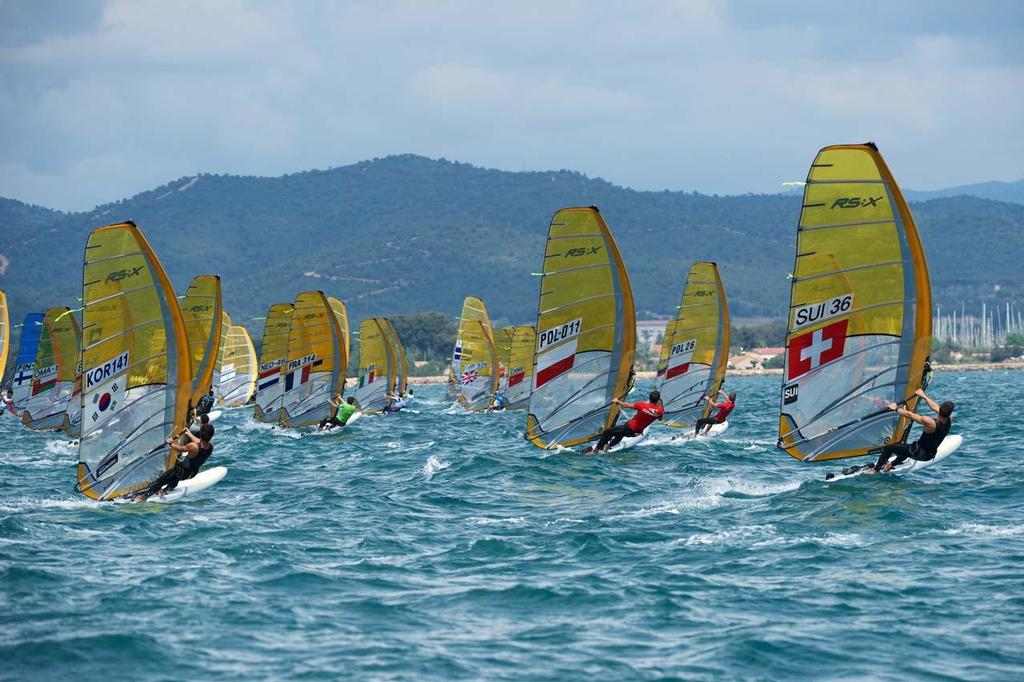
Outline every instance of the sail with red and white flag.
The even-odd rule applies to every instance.
[[[707,417],[713,408],[712,403],[704,400],[705,396],[715,399],[723,383],[728,357],[730,318],[724,287],[715,262],[698,262],[693,265],[688,274],[676,317],[668,322],[664,333],[661,359],[659,363],[656,384],[665,410],[664,424],[675,427],[691,427],[698,418]]]
[[[634,303],[628,275],[612,235],[600,212],[595,207],[563,209],[554,215],[549,228],[539,299],[532,386],[527,419],[527,438],[539,447],[574,446],[597,438],[601,431],[615,423],[619,410],[611,400],[624,397],[631,386],[636,335]]]
[[[904,403],[913,411],[931,341],[931,290],[924,253],[912,216],[896,182],[874,144],[828,146],[819,152],[808,174],[797,236],[796,261],[792,279],[778,445],[795,458],[806,461],[844,458],[872,454],[886,445],[906,439],[911,422],[886,408],[888,403]]]

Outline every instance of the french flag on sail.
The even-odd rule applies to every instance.
[[[577,338],[553,348],[537,358],[536,387],[538,389],[547,383],[573,368],[577,345]]]
[[[291,391],[294,387],[303,385],[308,382],[312,369],[315,367],[323,364],[323,360],[321,359],[307,364],[302,367],[287,374],[285,380],[285,391]],[[299,375],[298,383],[296,383],[296,375]]]

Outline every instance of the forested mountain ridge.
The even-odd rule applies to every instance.
[[[540,268],[548,222],[559,207],[598,205],[616,237],[632,280],[640,319],[673,313],[687,269],[696,259],[719,262],[734,315],[782,318],[785,314],[800,195],[711,196],[684,192],[640,192],[570,171],[508,172],[407,155],[273,178],[206,175],[185,178],[89,212],[64,213],[0,198],[0,287],[8,290],[14,323],[31,309],[73,304],[80,295],[82,251],[90,228],[131,218],[137,222],[153,244],[180,294],[194,274],[217,273],[223,277],[226,309],[258,334],[268,305],[291,299],[301,290],[319,288],[346,301],[354,327],[362,317],[434,310],[457,316],[464,295],[481,295],[494,318],[523,323],[534,319],[538,280],[530,274]],[[1020,298],[1024,284],[1018,270],[1024,256],[1024,206],[959,195],[912,205],[929,258],[936,302],[949,305]]]

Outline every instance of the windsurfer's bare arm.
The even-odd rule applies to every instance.
[[[918,389],[915,391],[915,395],[924,400],[930,409],[937,414],[939,413],[940,405],[926,395],[922,389]]]
[[[917,414],[909,410],[900,407],[895,403],[888,403],[889,409],[894,411],[899,415],[910,419],[923,427],[924,431],[930,433],[935,431],[936,423],[931,417]]]

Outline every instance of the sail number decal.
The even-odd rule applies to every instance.
[[[262,373],[279,367],[286,362],[286,358],[278,358],[278,359],[262,363],[259,366],[259,372]]]
[[[538,334],[538,352],[542,351],[553,344],[578,336],[580,332],[582,324],[582,317],[577,319],[567,322],[559,326],[542,332]]]
[[[853,302],[853,294],[849,293],[821,302],[802,306],[795,311],[794,317],[793,330],[797,330],[803,327],[820,322],[847,313],[852,310]]]
[[[33,370],[33,380],[39,380],[44,379],[57,374],[58,370],[58,366],[55,364],[48,367],[38,367]]]
[[[89,390],[114,376],[126,371],[128,367],[129,354],[127,351],[114,358],[109,360],[85,373],[86,379],[86,389]]]
[[[690,339],[673,345],[670,352],[670,358],[681,354],[691,353],[695,350],[696,344],[696,339]]]
[[[307,364],[314,361],[316,358],[315,352],[307,355],[302,358],[294,360],[288,362],[288,366],[287,370],[291,371]]]

